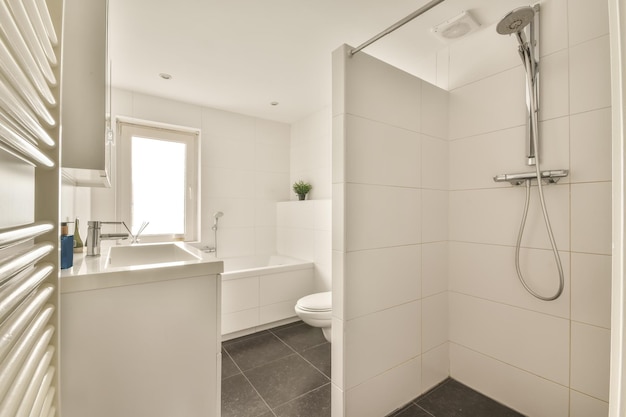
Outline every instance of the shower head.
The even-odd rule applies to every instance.
[[[496,31],[500,34],[506,35],[507,34],[512,34],[521,32],[525,27],[533,21],[535,12],[533,8],[529,6],[521,7],[512,11],[502,18],[502,20],[497,24]]]
[[[214,225],[212,226],[212,230],[217,231],[217,229],[218,219],[223,216],[223,212],[219,211],[215,213],[214,212],[213,218],[214,216]]]

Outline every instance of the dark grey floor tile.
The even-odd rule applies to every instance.
[[[222,379],[224,379],[240,373],[240,371],[228,354],[223,348],[222,351]]]
[[[226,379],[222,381],[222,396],[221,405],[222,417],[259,417],[270,411],[268,407],[251,385],[241,373]]]
[[[320,387],[330,382],[328,378],[321,373],[314,367],[298,355],[294,354],[282,358],[262,366],[244,372],[247,377],[263,398],[272,409]]]
[[[304,323],[301,323],[297,325],[284,328],[271,329],[272,334],[273,333],[296,351],[301,352],[304,350],[327,342],[323,335],[322,330],[308,325]]]
[[[323,344],[306,350],[300,353],[301,355],[329,378],[331,377],[331,344],[327,342]]]
[[[258,332],[247,335],[232,339],[222,342],[222,346],[225,347],[237,343],[258,337],[268,334],[270,332],[266,330]]]
[[[274,409],[274,412],[277,417],[331,417],[331,393],[330,382],[320,388],[308,393]]]
[[[497,417],[523,417],[523,415],[481,394],[454,380],[449,380],[426,395],[416,400],[415,403],[427,411],[436,416],[455,417],[476,417],[480,416]]]
[[[260,366],[293,353],[292,350],[271,333],[267,332],[257,337],[251,338],[247,338],[223,345],[224,348],[229,354],[238,367],[243,371]]]
[[[414,404],[411,404],[407,406],[388,416],[390,417],[433,417],[433,415],[427,412]],[[444,417],[446,416],[441,416]]]

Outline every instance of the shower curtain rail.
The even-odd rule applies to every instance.
[[[383,37],[393,32],[402,26],[436,6],[446,0],[432,0],[411,14],[402,19],[391,26],[357,47],[350,50],[350,56],[352,56],[359,52],[363,49],[377,41]]]

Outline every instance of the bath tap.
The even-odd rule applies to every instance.
[[[88,229],[86,241],[87,251],[87,256],[100,256],[100,246],[101,240],[109,240],[126,239],[130,236],[126,233],[121,233],[101,234],[101,226],[104,224],[111,224],[122,225],[124,222],[114,222],[92,221],[88,221]]]

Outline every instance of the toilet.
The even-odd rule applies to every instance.
[[[332,305],[332,291],[311,294],[301,298],[296,302],[295,311],[299,318],[309,325],[314,327],[318,327],[322,329],[324,336],[328,342],[331,342]]]

